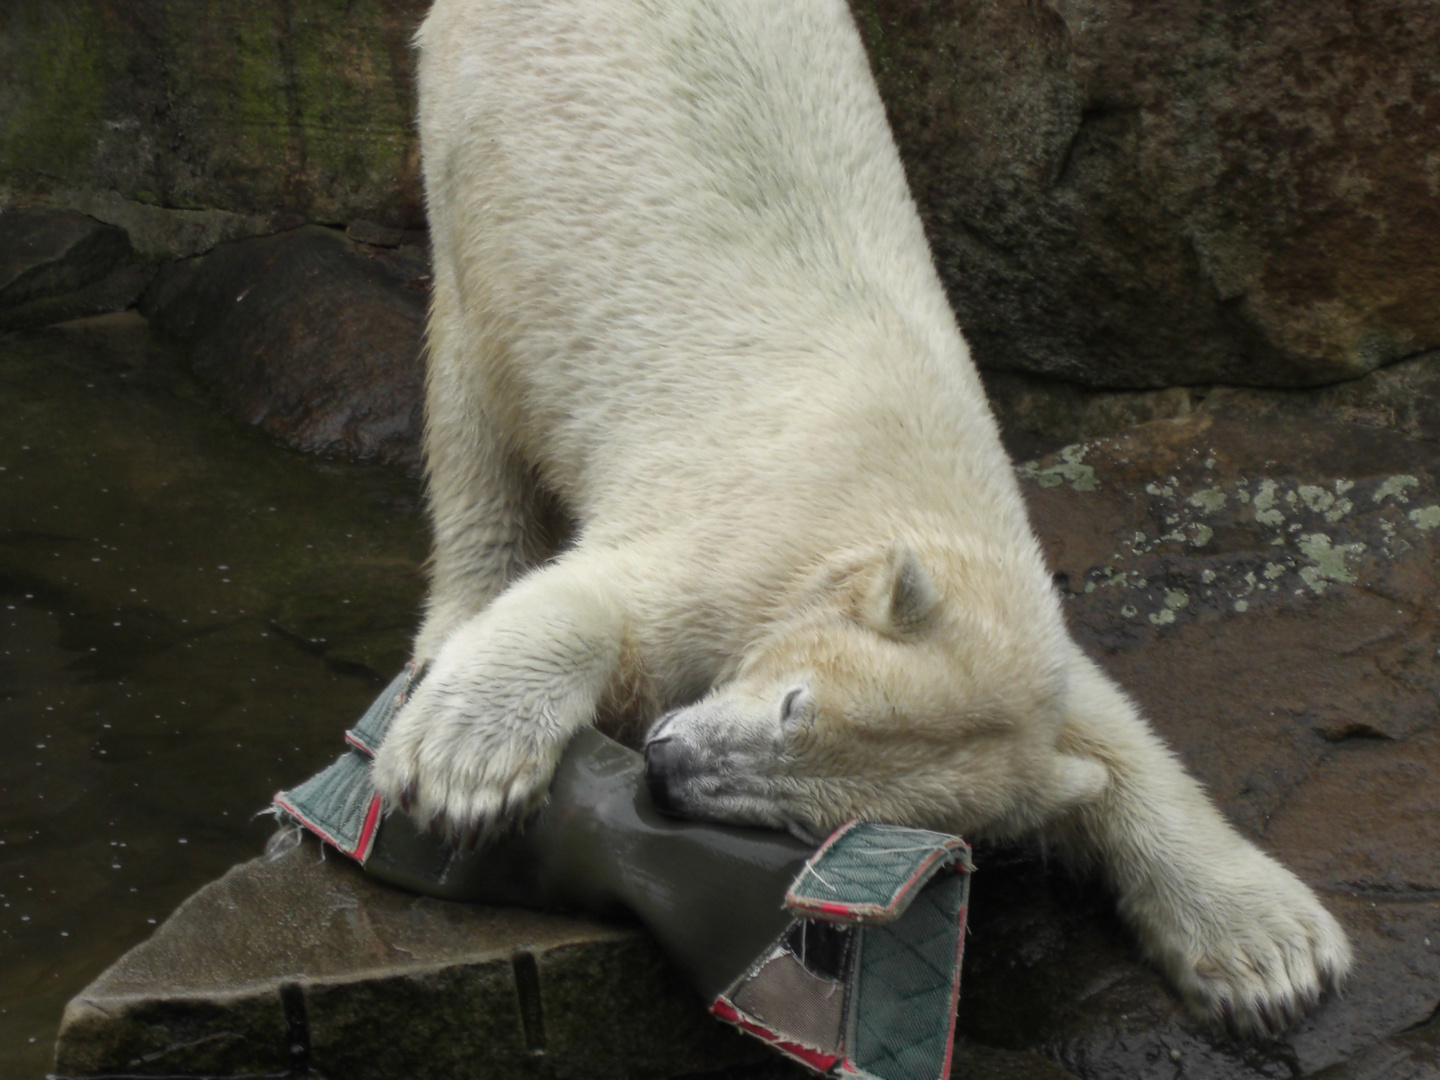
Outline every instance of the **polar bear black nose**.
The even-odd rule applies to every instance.
[[[676,772],[682,753],[681,747],[669,737],[647,742],[644,749],[646,783],[653,803],[660,812],[678,814],[678,808],[672,796],[670,778]]]

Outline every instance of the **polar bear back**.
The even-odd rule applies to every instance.
[[[451,288],[466,312],[471,362],[493,407],[510,409],[521,448],[583,520],[598,520],[653,476],[688,477],[711,471],[722,448],[729,477],[787,474],[793,483],[834,490],[816,469],[883,476],[890,490],[913,479],[916,498],[934,500],[937,490],[963,489],[969,510],[1025,530],[1009,467],[933,265],[859,38],[843,0],[438,0],[421,32],[421,117],[438,289]],[[900,443],[870,436],[891,427],[910,430]],[[714,498],[714,482],[691,485]]]

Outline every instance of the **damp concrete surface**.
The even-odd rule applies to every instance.
[[[334,758],[338,735],[404,660],[422,589],[420,569],[427,543],[416,481],[397,469],[346,463],[293,453],[220,413],[173,353],[132,313],[0,335],[0,1077],[38,1080],[52,1063],[55,1033],[65,1003],[196,889],[261,850],[273,824],[263,812],[275,790],[305,777]]]

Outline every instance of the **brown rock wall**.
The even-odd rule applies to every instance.
[[[987,367],[1040,373],[1094,386],[1139,388],[1210,382],[1278,386],[1335,382],[1440,343],[1440,152],[1439,10],[1422,0],[1284,2],[1061,0],[1032,5],[936,4],[921,0],[855,0],[854,5],[941,271],[978,360]]]
[[[189,211],[213,210],[333,223],[364,217],[388,225],[413,227],[423,222],[417,165],[411,39],[429,0],[270,0],[256,4],[154,0],[114,5],[100,0],[14,0],[0,7],[0,185],[36,195],[63,189],[66,202],[87,191],[111,192],[143,204]]]
[[[982,366],[1034,373],[1095,387],[1142,388],[1209,383],[1294,387],[1339,381],[1440,344],[1440,68],[1440,12],[1427,1],[1188,0],[1138,5],[1112,0],[1057,0],[1008,6],[972,0],[852,0],[942,276]],[[270,0],[256,5],[17,0],[0,8],[0,204],[42,200],[126,226],[142,253],[193,254],[220,240],[313,222],[413,229],[422,223],[410,40],[428,0]]]

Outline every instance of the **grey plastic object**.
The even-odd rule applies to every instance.
[[[681,820],[661,814],[649,800],[641,757],[590,728],[576,735],[561,759],[546,807],[517,834],[476,851],[459,851],[398,813],[386,815],[369,779],[369,761],[415,678],[407,668],[345,736],[351,748],[332,766],[275,799],[277,806],[384,882],[444,899],[616,915],[630,913],[643,922],[717,1015],[821,1073],[894,1080],[948,1075],[968,892],[969,850],[958,838],[917,829],[853,822],[835,833],[818,851],[783,833]]]

